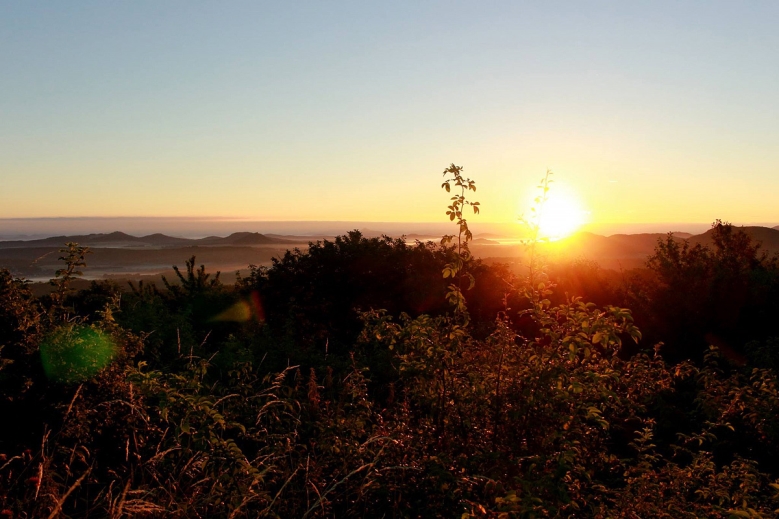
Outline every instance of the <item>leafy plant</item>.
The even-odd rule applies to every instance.
[[[469,290],[473,288],[475,281],[474,277],[467,269],[467,265],[473,260],[468,243],[474,238],[463,213],[466,206],[470,206],[475,214],[479,213],[480,202],[469,201],[465,196],[468,191],[476,191],[475,181],[462,175],[463,168],[452,163],[443,173],[445,179],[441,186],[449,193],[455,188],[455,195],[451,197],[451,202],[446,213],[451,221],[455,221],[459,232],[455,235],[444,235],[441,241],[442,246],[452,244],[456,237],[456,247],[450,255],[450,261],[443,267],[443,278],[452,278],[458,282],[450,284],[448,288],[447,299],[465,326],[470,320],[463,293],[463,283],[467,280]]]
[[[65,244],[66,248],[60,249],[61,256],[58,259],[65,262],[65,267],[57,270],[55,273],[55,277],[50,283],[55,288],[51,296],[52,302],[50,316],[54,318],[62,316],[66,316],[69,309],[64,306],[65,297],[71,289],[70,285],[73,280],[83,275],[83,272],[79,269],[86,266],[86,255],[92,253],[88,247],[81,246],[76,243],[71,242]]]

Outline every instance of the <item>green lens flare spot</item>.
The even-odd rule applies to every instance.
[[[76,326],[59,328],[47,336],[40,345],[41,359],[44,370],[48,378],[54,381],[68,383],[80,382],[93,377],[109,365],[115,356],[116,349],[109,337],[100,331],[90,327]]]

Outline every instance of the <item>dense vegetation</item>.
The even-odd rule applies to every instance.
[[[715,222],[715,248],[693,247],[668,236],[643,269],[611,279],[594,264],[580,262],[548,271],[530,247],[530,262],[519,272],[471,259],[465,207],[479,208],[466,197],[476,186],[454,165],[445,171],[445,189],[454,193],[448,213],[458,231],[438,245],[363,237],[357,232],[292,252],[226,287],[191,258],[175,280],[158,287],[139,284],[126,291],[107,281],[76,293],[68,287],[88,261],[88,250],[70,243],[50,296],[36,300],[25,282],[0,271],[0,517],[120,517],[125,516],[246,517],[773,517],[779,470],[779,331],[779,266],[735,227]]]

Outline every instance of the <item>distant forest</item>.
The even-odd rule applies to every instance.
[[[250,517],[525,518],[774,517],[779,504],[779,262],[741,229],[717,220],[705,245],[671,237],[659,240],[644,267],[613,273],[588,260],[548,265],[538,241],[529,240],[527,259],[520,270],[498,262],[488,264],[472,256],[467,216],[479,212],[474,183],[454,164],[443,173],[453,231],[439,243],[365,237],[358,231],[293,250],[227,285],[192,257],[160,284],[93,281],[86,290],[70,289],[89,264],[89,248],[75,243],[66,244],[50,295],[34,297],[29,284],[0,269],[0,492],[0,517]]]

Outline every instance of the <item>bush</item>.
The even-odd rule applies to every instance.
[[[440,246],[363,237],[357,232],[287,254],[268,269],[255,268],[233,288],[224,286],[190,258],[176,284],[165,282],[164,288],[138,285],[120,299],[111,285],[95,284],[80,294],[70,294],[68,283],[84,262],[85,250],[70,243],[54,296],[36,302],[25,284],[0,269],[0,412],[16,421],[0,433],[0,515],[8,517],[166,516],[183,517],[457,517],[767,517],[773,515],[779,470],[779,392],[770,340],[752,342],[745,352],[766,366],[748,368],[714,345],[697,362],[666,363],[659,350],[635,347],[642,337],[631,310],[556,294],[554,281],[533,255],[526,275],[513,280],[502,267],[488,267],[470,258],[468,228],[462,211],[476,185],[452,164],[443,186],[456,189],[448,213],[459,229]],[[773,277],[771,263],[737,235],[723,228],[717,252],[665,240],[649,264],[663,282],[643,300],[657,330],[684,331],[683,323],[708,323],[711,302],[746,287],[745,309]],[[675,308],[693,312],[677,321],[657,308],[681,287],[694,291]],[[565,283],[572,287],[598,269],[583,264]],[[734,321],[736,327],[749,322],[749,314]]]

